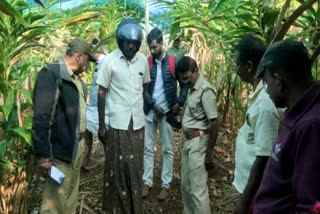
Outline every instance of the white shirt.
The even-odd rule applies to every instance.
[[[261,80],[254,92],[250,93],[249,98],[249,104],[244,123],[238,132],[236,143],[235,166],[235,172],[233,184],[239,193],[243,193],[248,181],[252,166],[257,156],[270,156],[273,143],[277,137],[279,125],[282,115],[282,111],[276,108],[266,91]]]
[[[155,59],[156,63],[157,74],[155,82],[155,84],[153,92],[152,97],[155,102],[155,104],[163,109],[166,114],[169,110],[167,99],[166,97],[164,85],[162,73],[162,62],[165,57],[165,53],[161,60]],[[146,118],[148,121],[152,122],[154,114],[154,112],[152,109],[148,114]]]
[[[95,69],[100,70],[101,66],[102,63],[104,58],[105,58],[106,55],[105,54],[101,54],[98,58],[97,60]]]
[[[131,116],[133,120],[133,129],[136,130],[142,128],[145,123],[145,118],[143,110],[143,84],[150,82],[150,75],[148,63],[146,56],[139,52],[135,55],[131,61],[128,61],[123,54],[120,49],[117,49],[109,54],[103,61],[100,69],[98,72],[97,84],[107,89],[107,99],[106,103],[108,111],[108,116],[111,128],[123,130],[128,130]]]

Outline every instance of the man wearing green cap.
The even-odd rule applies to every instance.
[[[39,171],[47,177],[44,189],[40,214],[61,214],[68,213],[72,214],[76,212],[78,192],[80,177],[80,171],[82,160],[84,153],[84,134],[86,130],[86,97],[87,91],[85,85],[81,79],[80,74],[87,71],[88,61],[97,61],[89,44],[83,39],[77,38],[69,42],[65,56],[59,57],[57,61],[47,65],[39,72],[35,85],[34,96],[32,136],[35,150],[38,160]],[[62,172],[62,175],[53,173],[58,170]]]

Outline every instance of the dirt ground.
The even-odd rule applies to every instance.
[[[215,168],[209,172],[209,177],[208,182],[211,205],[212,213],[219,214],[226,214],[231,213],[236,196],[232,189],[231,183],[233,178],[234,158],[234,142],[235,134],[230,132],[226,128],[220,131],[216,149],[216,153]],[[160,190],[161,165],[162,161],[160,144],[158,139],[156,150],[154,178],[154,186],[149,197],[144,202],[144,214],[183,214],[183,207],[180,190],[180,162],[181,134],[175,131],[174,142],[174,176],[171,188],[172,190],[169,198],[163,202],[159,202],[156,197]],[[81,176],[79,196],[79,203],[78,214],[85,214],[102,213],[102,191],[104,164],[104,154],[102,145],[95,139],[90,165],[90,170],[87,172],[82,172]],[[43,179],[35,178],[31,184],[30,197],[30,213],[35,214],[39,213],[39,207],[41,200],[41,195],[43,184]]]

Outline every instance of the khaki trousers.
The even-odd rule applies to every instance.
[[[211,214],[207,182],[208,175],[205,169],[205,155],[207,150],[208,140],[208,134],[206,134],[189,140],[184,139],[182,154],[181,179],[181,183],[182,195],[184,207],[184,213],[189,214]]]
[[[80,171],[85,149],[85,141],[84,139],[79,142],[78,151],[75,160],[73,164],[67,163],[57,160],[55,162],[56,167],[64,173],[66,177],[63,183],[59,184],[50,178],[47,178],[45,183],[42,202],[41,207],[40,214],[73,214],[76,212],[78,195],[79,190],[80,176]]]

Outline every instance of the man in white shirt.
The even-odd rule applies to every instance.
[[[105,165],[103,207],[105,213],[120,214],[138,214],[142,213],[142,183],[144,130],[145,118],[143,110],[143,92],[146,85],[150,80],[150,76],[147,59],[142,53],[138,52],[141,44],[142,36],[142,29],[134,19],[124,19],[118,26],[116,34],[117,38],[118,48],[112,52],[105,58],[99,71],[97,82],[99,85],[98,100],[99,126],[98,134],[100,141],[105,143],[105,152],[106,156]],[[109,122],[108,132],[105,125],[105,104],[107,105]]]
[[[260,184],[267,161],[271,153],[273,143],[278,135],[278,130],[281,116],[281,112],[277,109],[268,95],[265,87],[261,79],[256,79],[255,76],[259,63],[265,51],[265,47],[260,40],[250,35],[242,39],[236,47],[236,59],[237,73],[243,81],[252,85],[253,89],[249,96],[249,105],[246,114],[244,123],[238,132],[236,143],[235,166],[235,174],[233,184],[236,189],[241,195],[234,210],[236,214],[245,214],[252,213],[252,203]]]
[[[143,193],[144,198],[148,196],[150,190],[153,185],[154,150],[156,139],[157,130],[160,131],[161,144],[163,157],[162,172],[161,177],[162,183],[162,187],[158,197],[159,200],[164,200],[169,197],[170,189],[170,185],[172,180],[173,168],[173,131],[172,131],[170,119],[175,120],[173,116],[178,114],[186,99],[188,90],[180,80],[181,91],[178,98],[177,95],[177,76],[175,72],[175,56],[167,54],[164,48],[163,41],[163,36],[161,30],[155,27],[147,36],[147,42],[152,56],[150,56],[148,60],[149,64],[151,81],[148,85],[144,108],[146,116],[144,159],[144,171],[143,180],[144,184]]]

